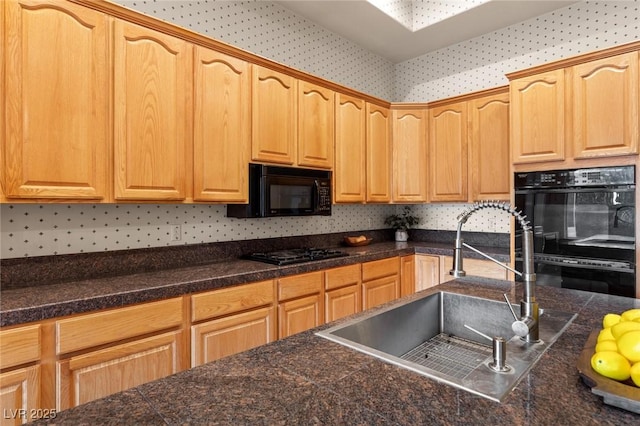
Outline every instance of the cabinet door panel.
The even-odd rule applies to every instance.
[[[512,81],[510,87],[511,125],[511,137],[513,164],[549,161],[559,161],[565,159],[565,144],[564,69],[545,73]]]
[[[6,135],[4,159],[5,195],[9,198],[85,199],[100,200],[108,198],[109,149],[111,130],[110,126],[109,41],[109,18],[105,15],[68,2],[12,0],[7,2],[6,17],[6,97]]]
[[[280,303],[278,309],[278,318],[279,338],[284,338],[292,335],[318,326],[324,323],[321,294],[311,296],[286,302]]]
[[[251,109],[250,97],[251,85],[250,64],[246,62],[196,45],[195,60],[194,160],[194,200],[199,201],[232,202],[248,202],[248,164],[250,157],[251,131]]]
[[[312,167],[329,169],[333,168],[334,150],[334,99],[335,95],[333,91],[304,81],[298,81],[299,101],[298,124],[298,165]]]
[[[363,309],[366,310],[371,308],[396,299],[400,297],[400,284],[398,275],[394,275],[392,276],[386,277],[370,281],[363,282]]]
[[[176,373],[184,368],[181,356],[181,332],[173,332],[116,346],[106,349],[77,356],[57,362],[57,409],[61,410],[73,407],[100,398]]]
[[[429,132],[430,178],[430,201],[467,201],[467,108],[467,104],[463,102],[434,108],[430,110]]]
[[[371,104],[367,104],[367,116],[366,151],[367,155],[366,170],[367,181],[366,185],[367,197],[367,202],[387,202],[391,201],[391,154],[390,113],[389,109],[376,106]]]
[[[413,110],[409,111],[393,110],[393,202],[427,202],[427,181],[428,177],[427,156],[427,115],[425,110]]]
[[[126,22],[115,20],[114,94],[115,144],[114,153],[115,175],[115,198],[119,200],[183,200],[186,196],[186,165],[190,163],[187,148],[191,149],[191,72],[192,68],[191,45],[182,40]]]
[[[470,165],[469,187],[471,188],[471,201],[484,200],[510,200],[510,175],[509,130],[509,94],[505,93],[472,100],[469,103],[471,118],[471,132],[469,141]]]
[[[438,256],[422,255],[416,255],[416,291],[419,291],[427,289],[437,285],[440,283],[440,260]]]
[[[403,256],[400,258],[401,266],[400,274],[401,284],[401,296],[411,295],[417,291],[416,284],[416,278],[417,274],[416,265],[416,255],[410,255],[408,256]]]
[[[336,126],[335,149],[334,184],[334,202],[361,203],[365,201],[366,173],[365,140],[366,136],[365,115],[365,102],[360,99],[337,93],[336,98]]]
[[[192,326],[192,341],[191,366],[193,367],[253,348],[270,342],[275,339],[275,311],[273,307],[255,310]]]
[[[296,79],[290,76],[255,65],[252,68],[253,77],[252,106],[252,160],[288,164],[293,164],[296,157],[296,146],[297,102]]]
[[[0,331],[0,369],[4,369],[39,360],[41,353],[41,325],[31,325],[12,329]]]
[[[328,291],[325,294],[325,314],[326,322],[330,322],[361,311],[362,310],[361,303],[361,288],[360,283]]]
[[[22,424],[27,421],[31,421],[35,420],[40,407],[40,381],[41,377],[40,366],[36,365],[0,374],[0,406],[3,410],[2,425],[7,425],[11,424],[16,425]]]
[[[639,127],[638,106],[640,101],[638,69],[638,52],[626,54],[574,66],[572,70],[573,80],[573,137],[575,158],[585,158],[612,155],[621,155],[637,153]]]

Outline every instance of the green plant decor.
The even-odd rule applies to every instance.
[[[405,231],[414,226],[419,224],[421,220],[419,217],[413,215],[411,207],[405,206],[401,214],[396,214],[386,217],[384,223],[394,229],[397,230]]]

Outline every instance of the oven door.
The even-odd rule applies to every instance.
[[[534,234],[534,263],[539,284],[635,297],[635,188],[627,186],[615,188],[574,188],[517,190],[515,198],[517,208],[523,211],[532,226]],[[521,229],[516,222],[516,267],[520,268]]]

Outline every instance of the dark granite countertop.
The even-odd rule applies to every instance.
[[[418,253],[440,255],[452,255],[452,245],[447,243],[412,242],[406,243],[383,242],[361,247],[340,247],[350,256],[285,266],[277,266],[254,261],[230,258],[197,265],[150,272],[91,279],[86,279],[53,284],[2,290],[0,294],[0,326],[9,326],[74,314],[156,300],[246,283],[380,259],[394,256]],[[500,260],[507,262],[509,258],[509,249],[492,247],[479,247]],[[468,252],[467,257],[479,257],[474,252]]]
[[[605,404],[581,381],[576,368],[576,363],[589,334],[601,324],[602,316],[608,312],[620,312],[640,305],[636,299],[538,286],[537,294],[540,307],[578,313],[574,321],[501,404],[454,388],[316,336],[312,330],[207,364],[59,413],[53,422],[60,424],[237,424],[416,425],[628,425],[640,423],[640,416]],[[521,287],[510,282],[467,278],[447,283],[391,303],[396,304],[442,290],[464,293],[499,300],[506,291],[513,301],[521,297]],[[334,323],[319,328],[331,327]]]

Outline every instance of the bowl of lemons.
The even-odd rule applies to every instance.
[[[602,322],[602,329],[594,330],[590,335],[578,361],[578,369],[583,380],[591,389],[593,393],[602,396],[605,403],[640,414],[640,308],[635,308],[619,313],[609,313],[604,316]]]

